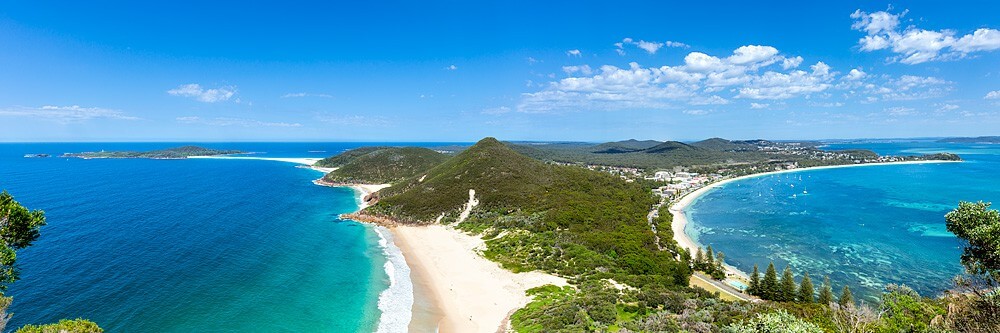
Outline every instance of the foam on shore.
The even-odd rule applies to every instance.
[[[414,299],[413,285],[410,279],[410,269],[401,251],[392,241],[392,235],[387,228],[372,225],[379,238],[379,245],[383,250],[387,260],[384,265],[386,274],[389,280],[389,286],[379,295],[378,306],[381,313],[376,332],[407,332],[410,323]]]

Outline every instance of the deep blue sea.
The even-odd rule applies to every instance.
[[[729,183],[698,198],[685,212],[691,221],[686,231],[700,243],[725,253],[726,262],[748,273],[756,263],[763,271],[771,260],[779,270],[789,264],[798,277],[807,270],[817,284],[823,275],[829,275],[836,291],[846,284],[855,292],[871,300],[889,283],[904,284],[927,296],[934,296],[951,287],[953,278],[963,272],[959,259],[963,243],[945,229],[944,215],[956,207],[960,200],[1000,202],[1000,145],[951,144],[928,142],[833,144],[826,149],[870,149],[882,154],[907,155],[942,152],[958,153],[965,161],[961,163],[873,166],[806,171],[758,177]]]
[[[310,182],[322,174],[284,162],[249,160],[187,160],[23,158],[23,154],[118,150],[150,150],[184,145],[180,143],[47,143],[43,144],[0,144],[0,186],[29,208],[45,210],[48,222],[35,244],[17,254],[22,277],[6,293],[14,298],[10,328],[29,323],[49,323],[64,318],[89,318],[110,332],[229,332],[242,331],[295,332],[337,332],[374,331],[380,318],[379,296],[391,283],[385,269],[386,253],[379,245],[379,236],[373,227],[338,219],[338,215],[358,208],[352,189],[315,186]],[[326,157],[350,148],[375,144],[353,143],[203,143],[206,147],[261,152],[257,157]]]

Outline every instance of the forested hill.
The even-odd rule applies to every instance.
[[[411,147],[363,147],[347,151],[343,153],[317,162],[316,166],[325,167],[333,167],[338,168],[324,176],[323,180],[330,183],[345,183],[378,184],[395,183],[409,178],[421,176],[426,171],[448,159],[448,156],[427,148]]]
[[[444,223],[455,223],[469,197],[469,190],[474,189],[479,203],[466,220],[456,226],[461,229],[503,236],[489,240],[486,256],[515,271],[540,269],[572,278],[613,278],[631,285],[686,286],[690,272],[687,263],[675,259],[676,247],[666,243],[672,251],[658,251],[645,215],[656,201],[647,189],[614,176],[577,167],[546,164],[518,153],[494,138],[486,138],[456,156],[429,170],[423,180],[413,178],[381,191],[381,201],[361,212],[360,218],[389,218],[402,223],[428,224],[440,219]],[[672,235],[660,235],[663,242],[672,242]]]

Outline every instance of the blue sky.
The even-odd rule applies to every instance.
[[[0,10],[0,141],[472,141],[487,135],[510,140],[573,140],[596,141],[626,139],[692,140],[710,137],[788,139],[858,138],[1000,135],[1000,3],[986,1],[918,2],[732,2],[693,3],[641,2],[457,2],[372,1],[343,4],[291,2],[172,2],[153,5],[142,2],[5,1]]]

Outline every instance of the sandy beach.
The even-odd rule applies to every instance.
[[[411,271],[416,298],[431,297],[431,305],[415,311],[411,331],[420,330],[416,325],[436,323],[440,332],[497,332],[502,325],[506,325],[508,315],[531,300],[525,293],[527,289],[548,284],[568,285],[565,279],[538,272],[513,273],[479,255],[479,250],[485,247],[483,240],[443,225],[424,226],[397,226],[390,229],[394,236],[395,244],[402,250]]]
[[[962,161],[902,161],[896,162],[855,164],[792,169],[768,172],[726,179],[707,185],[684,196],[670,207],[670,211],[673,215],[672,226],[675,241],[683,248],[688,249],[692,253],[696,252],[701,245],[694,241],[685,231],[687,225],[689,221],[683,211],[698,198],[714,189],[726,184],[740,180],[768,176],[778,174],[790,173],[838,168],[892,166],[895,165],[918,164],[945,163],[959,163]],[[726,264],[727,276],[736,276],[746,279],[749,274]]]

